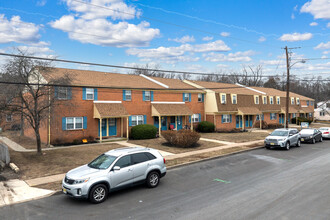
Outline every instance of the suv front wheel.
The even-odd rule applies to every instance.
[[[302,140],[298,139],[296,146],[299,147],[301,146],[301,141]]]
[[[286,142],[286,148],[285,146],[286,150],[290,150],[290,142]]]
[[[150,188],[154,188],[158,186],[160,180],[160,176],[158,172],[154,171],[153,171],[149,173],[147,177],[147,181],[146,182],[148,187]]]
[[[96,203],[101,203],[105,201],[108,195],[108,190],[106,186],[102,184],[98,184],[94,186],[93,187],[90,191],[89,196],[89,200],[93,203],[98,204]]]

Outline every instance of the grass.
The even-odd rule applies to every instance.
[[[17,165],[20,169],[20,178],[25,180],[30,179],[52,175],[54,175],[68,172],[71,169],[75,168],[79,166],[87,163],[94,159],[99,155],[103,153],[112,149],[124,147],[122,145],[114,144],[107,144],[109,145],[86,146],[62,149],[60,148],[53,150],[43,151],[43,155],[39,155],[35,152],[20,152],[10,151],[11,161]]]
[[[20,131],[4,131],[6,132],[2,132],[1,135],[2,136],[6,137],[15,142],[23,147],[27,149],[37,149],[37,144],[35,139],[28,137],[24,136],[20,136]],[[41,146],[43,148],[47,148],[48,146],[44,143],[42,143]]]
[[[223,141],[238,143],[248,142],[250,141],[261,140],[266,139],[264,138],[268,136],[268,133],[264,132],[244,132],[240,133],[201,133],[201,137],[204,138],[213,139]]]
[[[210,148],[216,147],[218,146],[222,146],[222,144],[211,142],[203,141],[199,140],[197,144],[191,148],[182,148],[173,146],[168,143],[165,139],[160,137],[160,138],[149,139],[141,140],[129,140],[128,142],[130,143],[152,148],[176,154],[188,152]]]

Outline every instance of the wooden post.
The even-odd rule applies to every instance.
[[[178,126],[177,119],[178,116],[174,116],[175,118],[175,125],[176,125],[175,129],[178,130]]]
[[[193,130],[193,115],[191,115],[191,119],[190,122],[191,126],[191,130]]]
[[[127,123],[127,132],[126,137],[127,135],[127,141],[129,138],[129,117],[126,117]]]
[[[107,118],[106,121],[106,127],[107,133],[106,133],[108,137],[109,135],[109,118]]]
[[[214,123],[215,127],[214,125],[214,131],[216,131],[216,115],[214,113],[213,117],[214,115]]]
[[[245,128],[245,119],[244,121],[245,118],[243,113],[242,118],[242,130],[246,129]]]
[[[123,117],[121,117],[121,137],[123,137]]]
[[[159,120],[158,125],[159,129],[158,127],[159,131],[159,137],[161,137],[161,118],[162,117],[158,116],[158,120]]]
[[[262,129],[262,117],[263,116],[259,115],[260,127],[261,131]]]
[[[100,120],[100,132],[99,130],[100,134],[100,141],[102,144],[102,118],[98,119]]]

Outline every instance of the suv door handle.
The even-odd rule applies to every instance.
[[[132,169],[128,169],[128,172],[134,171]]]

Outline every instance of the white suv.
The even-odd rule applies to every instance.
[[[153,188],[158,185],[161,177],[165,176],[166,172],[165,160],[157,150],[148,148],[134,147],[132,148],[122,148],[109,151],[101,155],[88,164],[79,167],[71,170],[68,172],[62,182],[62,191],[67,195],[77,198],[88,198],[93,203],[100,203],[106,200],[108,193],[113,190],[139,183],[146,183],[148,187]]]
[[[286,148],[284,149],[289,150],[291,146],[295,146],[300,147],[301,145],[301,138],[299,133],[297,129],[291,128],[287,129],[277,129],[273,131],[270,135],[266,137],[264,143],[265,143],[265,147],[268,149],[275,147]]]

